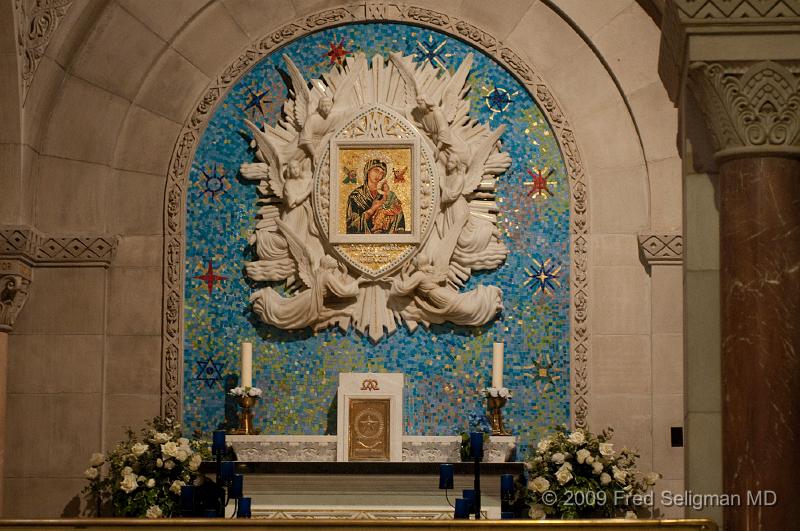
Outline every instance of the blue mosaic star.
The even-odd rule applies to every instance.
[[[206,169],[202,169],[201,172],[205,178],[205,183],[198,183],[201,188],[200,195],[205,195],[213,200],[217,200],[217,194],[221,195],[230,188],[230,184],[225,181],[224,166],[215,164],[213,168],[210,172]]]
[[[532,259],[534,267],[524,269],[529,278],[522,284],[526,286],[532,284],[536,292],[552,295],[555,290],[561,286],[558,277],[560,272],[561,266],[550,265],[550,258],[541,263],[537,259]]]
[[[450,57],[450,54],[444,54],[444,47],[447,43],[446,38],[437,44],[434,44],[433,36],[429,36],[427,44],[417,40],[417,48],[421,53],[416,58],[420,62],[429,61],[433,66],[446,69],[445,58]]]
[[[256,112],[260,113],[261,117],[265,117],[267,112],[266,104],[272,103],[272,99],[267,98],[268,90],[264,90],[256,94],[249,86],[247,89],[249,96],[247,103],[244,108],[244,111],[251,119],[255,117]]]
[[[518,91],[510,92],[504,88],[500,87],[495,87],[490,90],[483,86],[485,104],[492,114],[490,119],[494,117],[494,115],[505,111],[514,100],[514,98],[518,93]]]
[[[511,103],[511,99],[507,91],[500,88],[496,88],[486,97],[487,101],[487,105],[490,109],[500,111],[504,110]]]
[[[216,382],[223,380],[222,369],[224,369],[225,363],[216,361],[211,357],[209,357],[204,360],[196,360],[199,369],[194,381],[205,382],[208,388],[212,388]]]

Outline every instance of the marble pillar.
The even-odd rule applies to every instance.
[[[800,304],[800,104],[800,78],[791,65],[770,60],[689,62],[689,88],[706,122],[709,142],[718,168],[720,239],[720,289],[722,432],[722,494],[737,496],[722,512],[725,531],[794,529],[800,519],[800,481],[796,478],[800,463],[800,386],[796,383],[800,372],[800,325],[797,315]]]
[[[800,160],[777,157],[734,158],[720,164],[719,178],[720,198],[721,326],[723,418],[723,482],[725,494],[741,494],[741,504],[724,509],[725,530],[793,529],[800,520],[800,481],[797,476],[800,469],[800,334]],[[748,490],[752,497],[758,490],[771,490],[777,494],[776,506],[748,503]]]
[[[0,516],[2,515],[2,511],[4,500],[4,486],[1,484],[5,482],[4,474],[5,468],[5,448],[6,432],[7,390],[8,354],[8,332],[0,330]]]
[[[8,334],[12,329],[16,319],[28,298],[28,291],[32,276],[32,271],[29,265],[18,260],[8,260],[0,259],[0,514],[1,516],[4,499],[5,467],[6,416],[8,359]]]

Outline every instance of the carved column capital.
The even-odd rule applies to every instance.
[[[681,234],[640,234],[638,237],[639,249],[640,255],[645,266],[650,267],[654,265],[681,265],[683,262],[683,243]]]
[[[703,113],[715,152],[717,161],[739,156],[776,156],[800,158],[800,78],[797,74],[797,68],[790,69],[774,61],[764,61],[747,64],[732,62],[695,62],[689,65],[689,81]]]
[[[11,332],[16,319],[28,298],[29,286],[32,279],[32,270],[28,265],[19,260],[0,260],[0,332]]]

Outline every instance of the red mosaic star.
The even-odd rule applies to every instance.
[[[219,281],[223,280],[227,280],[228,277],[217,275],[214,272],[213,264],[211,260],[209,260],[207,270],[204,275],[200,275],[193,277],[201,280],[206,283],[208,290],[209,295],[211,296],[213,291],[214,285]]]
[[[347,56],[352,54],[352,52],[345,49],[344,44],[344,39],[342,39],[338,44],[334,41],[329,42],[330,50],[323,55],[327,56],[329,59],[329,65],[337,64],[342,65],[344,60]]]
[[[554,184],[547,181],[547,177],[555,170],[550,170],[547,175],[542,175],[542,173],[534,168],[533,170],[526,170],[529,175],[533,178],[533,182],[526,182],[523,184],[531,186],[530,190],[528,191],[527,196],[533,198],[542,197],[546,199],[547,195],[553,196],[553,194],[548,187],[548,184]]]

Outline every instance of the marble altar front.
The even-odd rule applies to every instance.
[[[239,462],[337,462],[337,450],[339,438],[337,435],[227,435],[227,441],[233,448]],[[450,436],[418,436],[402,435],[400,458],[390,460],[397,462],[440,463],[461,461],[460,450],[462,439],[460,435]],[[514,461],[516,452],[516,436],[491,436],[484,446],[484,463],[500,463]]]
[[[439,489],[439,469],[437,463],[357,462],[304,463],[288,462],[239,462],[235,472],[245,474],[244,495],[252,499],[252,518],[283,519],[452,519],[453,509],[450,504],[462,494],[462,489],[473,489],[474,469],[473,463],[455,463],[454,489],[447,492]],[[500,519],[500,474],[522,475],[523,463],[481,463],[482,514],[484,518]]]

